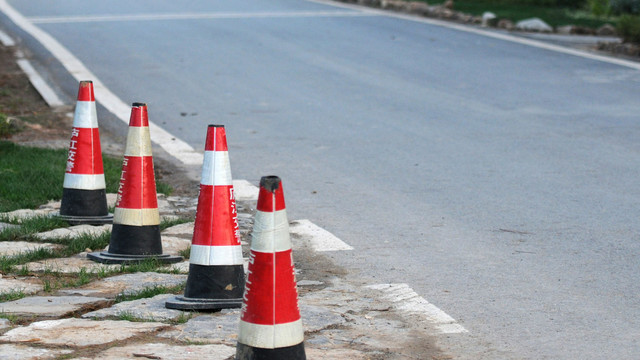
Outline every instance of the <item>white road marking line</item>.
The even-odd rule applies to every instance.
[[[31,35],[59,60],[62,64],[77,81],[92,80],[96,98],[106,109],[128,125],[130,114],[130,106],[126,104],[113,93],[69,51],[54,38],[33,24],[4,0],[0,0],[0,10],[24,31]],[[154,123],[150,121],[149,125],[152,141],[183,163],[189,165],[201,165],[203,161],[203,155],[197,152],[189,145],[171,134]]]
[[[0,30],[0,42],[6,47],[11,47],[16,45],[14,41],[9,35],[4,32]]]
[[[444,27],[460,31],[525,45],[556,52],[608,63],[638,70],[640,70],[640,63],[612,57],[595,54],[584,51],[551,44],[536,40],[528,39],[515,36],[494,31],[485,30],[466,25],[434,19],[399,13],[361,6],[325,0],[307,0],[305,1],[336,7],[362,11],[371,15],[393,17],[415,22],[425,23],[436,26]]]
[[[308,220],[304,219],[302,220],[292,221],[290,224],[290,233],[292,233],[309,239],[313,250],[320,252],[353,250],[353,248],[329,232],[319,227]]]
[[[18,59],[17,63],[19,66],[28,77],[31,83],[36,89],[40,94],[47,104],[51,107],[56,107],[63,106],[64,102],[59,98],[55,92],[44,80],[27,59]]]
[[[174,14],[170,13],[166,14],[134,14],[83,16],[63,16],[41,17],[29,17],[28,20],[35,24],[74,23],[83,22],[102,22],[125,21],[147,21],[170,20],[187,20],[210,19],[235,19],[258,18],[296,18],[319,17],[346,17],[373,16],[370,14],[353,11],[306,11],[302,12],[274,12],[252,13],[178,13]]]
[[[239,201],[257,201],[259,192],[259,188],[246,180],[233,180],[234,194],[235,199]]]
[[[443,311],[420,296],[408,286],[408,284],[401,283],[399,284],[378,284],[365,287],[383,292],[383,299],[391,302],[395,308],[407,314],[424,316],[428,321],[434,324],[435,328],[442,333],[446,334],[467,333],[468,331],[454,319]]]

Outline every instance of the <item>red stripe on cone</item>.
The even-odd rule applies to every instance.
[[[116,206],[117,208],[141,209],[158,208],[154,170],[152,156],[144,156],[140,157],[134,156],[124,156],[120,184],[118,191],[119,196]]]
[[[148,113],[147,106],[136,103],[132,107],[130,119],[129,126],[134,127],[149,127]]]
[[[66,173],[75,174],[104,174],[99,135],[99,128],[77,128],[73,127],[72,132],[68,155]]]
[[[201,184],[198,202],[198,208],[197,215],[192,242],[193,245],[217,246],[224,246],[241,245],[239,234],[239,226],[237,220],[237,213],[235,201],[233,194],[233,186],[213,186]]]
[[[212,126],[208,128],[207,137],[205,145],[205,151],[228,151],[228,149],[226,137],[226,133],[224,127],[220,126]]]
[[[252,252],[250,256],[249,267],[245,296],[246,309],[242,314],[242,320],[250,323],[264,325],[274,325],[292,322],[301,319],[298,304],[294,266],[292,258],[292,250],[270,253]]]
[[[259,191],[259,195],[257,205],[257,210],[265,212],[270,212],[279,211],[285,209],[284,193],[282,188],[282,184],[280,182],[279,188],[274,191],[273,193],[261,186]]]
[[[92,81],[81,81],[80,83],[77,100],[80,101],[95,101],[94,92]]]

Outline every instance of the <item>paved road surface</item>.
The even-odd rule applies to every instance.
[[[640,215],[639,158],[640,70],[401,18],[306,1],[88,1],[70,0],[63,2],[9,0],[11,5],[75,54],[103,83],[125,102],[148,101],[152,120],[199,151],[203,147],[205,126],[211,123],[226,124],[234,177],[256,182],[262,174],[279,174],[284,180],[290,217],[311,219],[356,249],[329,255],[341,266],[370,283],[408,283],[417,293],[450,315],[470,332],[440,336],[440,345],[457,358],[490,359],[574,359],[633,358],[640,352],[640,282]],[[24,38],[38,59],[54,71],[48,75],[73,97],[76,81],[65,75],[38,45]],[[2,27],[24,37],[2,17]]]

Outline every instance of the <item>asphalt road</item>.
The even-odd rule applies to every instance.
[[[331,253],[331,259],[367,283],[407,283],[418,293],[460,322],[470,333],[440,336],[439,344],[456,358],[485,359],[572,359],[635,358],[640,351],[640,217],[639,158],[640,70],[416,21],[305,1],[81,1],[9,0],[10,5],[64,45],[125,102],[148,102],[151,120],[200,151],[207,123],[226,124],[233,177],[257,182],[261,175],[278,174],[284,182],[290,219],[309,218],[354,247],[355,251]],[[27,38],[23,39],[37,60],[53,69],[58,65]],[[52,70],[48,76],[62,89],[73,89],[76,83]],[[1,17],[4,27],[24,37]],[[179,19],[171,14],[192,14]]]

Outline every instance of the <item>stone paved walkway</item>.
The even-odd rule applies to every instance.
[[[175,294],[164,294],[128,301],[117,301],[118,297],[156,287],[171,288],[183,285],[187,278],[188,260],[148,272],[119,273],[120,265],[98,264],[86,258],[86,252],[101,249],[89,249],[69,257],[36,261],[17,266],[20,272],[4,274],[0,279],[0,295],[20,294],[18,299],[0,303],[0,359],[123,359],[127,358],[168,359],[234,359],[240,311],[234,309],[202,313],[165,309],[164,302]],[[298,273],[301,312],[305,330],[305,345],[308,359],[394,359],[392,350],[402,348],[407,342],[407,333],[412,329],[393,316],[388,304],[381,303],[371,294],[333,275],[307,270]],[[11,256],[42,247],[53,248],[62,246],[47,242],[60,237],[74,237],[84,233],[97,234],[110,230],[111,225],[97,226],[84,225],[58,229],[38,234],[42,242],[0,242],[0,255]],[[161,234],[165,253],[177,254],[189,248],[194,224],[188,222],[167,228]],[[196,199],[159,196],[159,210],[163,219],[195,217]],[[245,198],[237,203],[245,259],[248,254],[248,242],[256,202]],[[47,283],[49,277],[78,277],[80,273],[88,274],[113,271],[113,275],[96,279],[80,286],[59,286],[53,290]],[[56,214],[60,202],[51,202],[36,210],[21,210],[0,215],[6,218],[23,219],[34,216]],[[307,241],[298,235],[294,241],[294,258],[298,264],[316,257]],[[116,198],[111,193],[108,198],[111,207]],[[0,224],[0,230],[10,225]],[[305,265],[305,270],[314,267]]]

